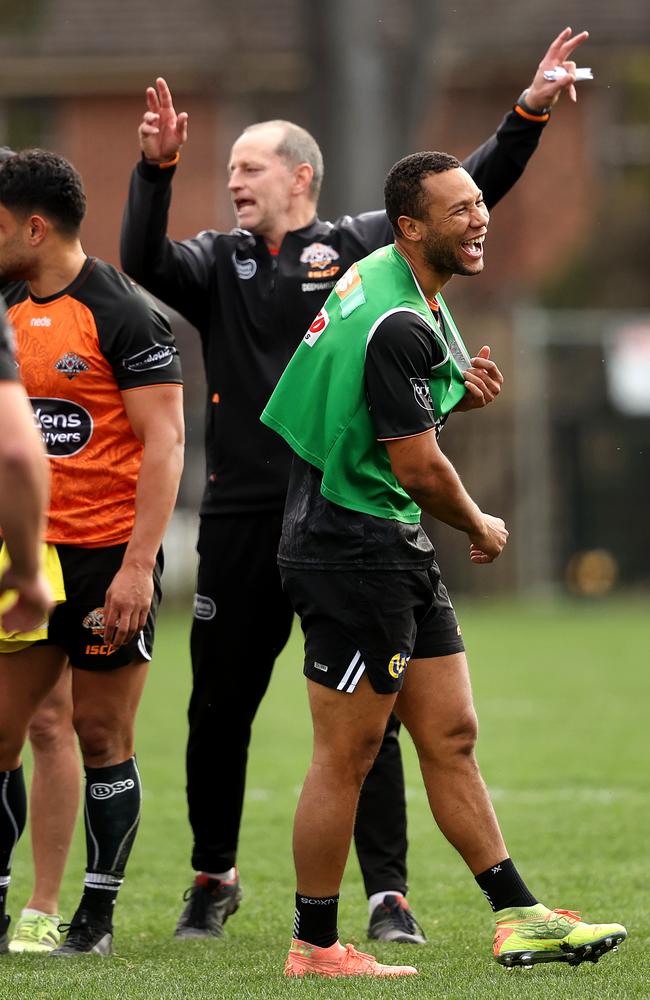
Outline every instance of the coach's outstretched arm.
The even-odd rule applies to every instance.
[[[573,102],[577,101],[575,82],[576,63],[570,58],[578,46],[589,37],[588,31],[583,31],[573,36],[571,27],[567,27],[554,39],[539,64],[532,82],[525,92],[524,102],[534,114],[543,114],[555,105],[565,90]],[[546,79],[545,72],[560,67],[566,70],[566,76],[553,80]]]
[[[518,180],[539,143],[542,132],[550,116],[550,111],[564,91],[568,91],[570,98],[575,101],[575,63],[570,58],[577,47],[588,38],[587,30],[574,35],[568,26],[553,40],[538,66],[531,83],[519,98],[513,109],[503,120],[495,134],[464,160],[463,165],[483,192],[485,202],[489,209],[502,198]],[[552,69],[559,65],[567,70],[567,75],[559,80],[549,81],[544,78],[544,71]]]
[[[207,293],[213,256],[205,251],[205,244],[211,244],[212,236],[206,233],[182,242],[170,240],[167,231],[172,182],[181,149],[188,136],[188,117],[186,113],[177,114],[174,108],[171,93],[164,79],[158,78],[156,88],[148,87],[146,93],[147,109],[137,131],[143,156],[133,172],[123,218],[120,244],[121,266],[129,276],[177,310],[196,326],[201,326],[209,308]]]

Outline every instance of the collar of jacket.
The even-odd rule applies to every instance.
[[[332,230],[332,223],[321,221],[316,215],[313,220],[306,226],[296,230],[289,231],[285,236],[294,237],[301,241],[308,241],[317,239],[324,236]],[[230,231],[230,235],[236,238],[236,248],[238,252],[249,252],[266,244],[264,238],[241,228],[235,228]]]

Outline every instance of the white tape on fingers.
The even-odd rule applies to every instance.
[[[544,71],[544,78],[549,81],[554,81],[559,80],[568,75],[567,71],[562,66],[558,66],[551,70]],[[594,79],[591,68],[584,67],[575,69],[575,81],[578,82]]]

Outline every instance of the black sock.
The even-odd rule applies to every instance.
[[[112,926],[112,920],[113,910],[123,879],[97,873],[88,872],[85,877],[83,894],[78,909],[88,911],[96,918]]]
[[[296,893],[296,904],[293,934],[293,938],[324,948],[331,946],[338,940],[337,920],[339,895],[327,897],[309,897]]]
[[[538,901],[531,893],[522,879],[510,858],[506,858],[505,860],[474,877],[476,881],[490,904],[493,912],[510,907],[523,907],[535,905]]]
[[[121,763],[102,768],[86,768],[85,820],[87,853],[87,871],[80,908],[88,909],[96,916],[110,922],[118,891],[122,883],[126,864],[135,838],[140,817],[141,785],[135,757]]]
[[[0,772],[0,917],[4,916],[6,897],[10,881],[10,874],[13,851],[25,827],[27,806],[26,795],[22,765],[15,770]]]

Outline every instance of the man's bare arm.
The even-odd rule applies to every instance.
[[[471,543],[470,558],[475,563],[491,562],[498,557],[506,544],[508,533],[502,519],[483,513],[467,492],[453,466],[439,448],[434,429],[416,436],[385,442],[394,474],[402,486],[421,508],[435,518],[468,535]]]
[[[10,631],[26,631],[39,625],[47,616],[51,603],[50,591],[41,573],[40,553],[48,495],[49,478],[46,457],[34,422],[32,410],[23,388],[18,382],[2,381],[0,385],[0,410],[2,414],[3,432],[0,438],[0,525],[11,564],[0,580],[0,593],[16,589],[19,598],[2,616],[3,627]]]
[[[107,591],[104,607],[105,641],[119,646],[129,642],[146,623],[153,593],[152,574],[160,546],[175,503],[183,465],[184,427],[181,386],[170,384],[124,391],[122,395],[129,420],[136,435],[145,446],[136,489],[135,525],[120,568]]]

